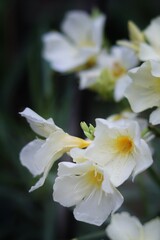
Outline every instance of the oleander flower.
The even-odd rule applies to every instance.
[[[70,207],[75,206],[73,213],[76,220],[82,221],[88,223],[100,226],[107,218],[110,214],[116,211],[121,205],[123,201],[123,198],[119,191],[111,184],[108,175],[105,170],[84,157],[83,150],[77,149],[72,149],[70,153],[72,157],[76,158],[73,160],[78,163],[64,162],[59,163],[58,176],[55,180],[53,196],[54,200],[58,202],[62,205],[66,207]]]
[[[130,104],[133,111],[136,112],[141,112],[145,110],[153,107],[157,107],[157,109],[152,112],[150,116],[150,120],[149,121],[154,125],[155,125],[160,123],[160,61],[146,61],[146,62],[142,64],[139,68],[133,69],[133,70],[129,72],[129,77],[130,76],[132,80],[131,84],[127,87],[125,94]]]
[[[94,134],[95,138],[87,148],[86,151],[86,157],[88,157],[97,164],[101,166],[105,167],[107,173],[108,173],[110,180],[114,186],[118,187],[120,185],[127,179],[128,179],[131,174],[134,180],[136,175],[140,173],[149,167],[153,162],[150,149],[146,142],[141,138],[141,133],[139,125],[136,121],[130,120],[124,120],[113,122],[115,121],[109,121],[102,119],[96,119],[96,125]]]
[[[29,143],[21,150],[20,155],[20,160],[23,166],[27,167],[30,172],[35,176],[43,174],[42,176],[35,185],[31,187],[30,192],[40,187],[44,184],[46,178],[52,166],[56,160],[60,158],[63,154],[67,152],[72,148],[78,147],[81,148],[88,146],[89,142],[77,137],[71,136],[63,131],[62,129],[56,126],[54,122],[51,118],[46,120],[33,111],[29,108],[26,108],[22,113],[21,111],[21,116],[25,117],[29,124],[32,130],[42,138],[37,138]]]
[[[47,33],[43,36],[43,52],[42,54],[44,59],[48,61],[53,69],[57,71],[62,72],[76,71],[85,65],[85,67],[89,67],[95,64],[96,58],[101,48],[103,39],[103,31],[105,20],[105,16],[102,14],[98,14],[100,15],[94,17],[83,11],[69,11],[66,15],[62,23],[61,27],[63,34],[58,32],[54,31]]]
[[[108,99],[109,98],[113,98],[113,94],[116,101],[118,101],[123,98],[124,91],[128,85],[131,81],[130,77],[127,74],[128,70],[134,67],[138,64],[138,60],[133,50],[127,48],[125,47],[115,46],[111,48],[110,53],[105,52],[107,51],[102,51],[98,58],[97,59],[97,63],[95,67],[89,70],[84,70],[79,73],[80,81],[79,87],[80,89],[84,89],[88,88],[93,91],[97,92],[98,94],[104,98]]]
[[[109,238],[109,239],[114,240],[159,240],[160,238],[160,218],[158,217],[148,222],[143,225],[141,223],[137,217],[131,216],[126,212],[121,212],[123,213],[117,213],[112,215],[111,222],[107,228],[106,229],[106,233]]]

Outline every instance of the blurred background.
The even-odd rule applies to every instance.
[[[100,101],[95,94],[88,91],[79,91],[76,77],[69,75],[62,75],[52,71],[46,62],[41,58],[42,43],[41,39],[43,34],[53,29],[60,30],[60,24],[64,16],[67,11],[81,9],[89,12],[96,7],[100,9],[103,13],[107,15],[107,20],[105,28],[105,35],[111,44],[115,44],[116,40],[121,39],[128,38],[127,21],[132,19],[142,30],[146,27],[152,18],[160,15],[160,1],[154,0],[93,0],[29,0],[25,1],[19,0],[0,0],[1,29],[0,46],[1,61],[0,90],[0,239],[4,240],[8,239],[17,240],[65,240],[103,230],[106,225],[98,227],[75,221],[72,215],[72,210],[61,207],[58,203],[54,203],[52,199],[52,187],[56,173],[57,165],[54,166],[44,186],[33,193],[28,193],[29,189],[36,181],[28,171],[20,164],[19,155],[21,148],[35,137],[25,120],[21,118],[18,113],[28,106],[45,118],[52,117],[57,125],[61,127],[69,133],[79,136],[83,136],[82,132],[79,125],[80,121],[85,121],[94,124],[95,117],[105,117],[118,111],[120,107],[112,102],[104,102]],[[146,221],[158,215],[160,210],[159,201],[159,189],[158,185],[152,178],[152,173],[144,173],[136,179],[135,184],[129,183],[125,184],[120,189],[125,198],[125,202],[120,210],[126,210],[133,214],[138,216],[142,221]],[[157,161],[160,156],[156,152],[154,169],[160,167],[160,163]],[[153,143],[158,148],[158,140]],[[107,239],[106,237],[102,238],[98,237],[97,239]]]

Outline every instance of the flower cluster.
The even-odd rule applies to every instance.
[[[159,240],[160,219],[158,218],[147,223],[143,227],[137,218],[131,217],[128,213],[114,214],[120,207],[125,200],[118,189],[123,183],[131,177],[133,181],[136,176],[150,167],[153,162],[152,156],[153,150],[149,143],[154,136],[150,129],[160,123],[160,17],[153,19],[148,27],[143,32],[131,21],[128,23],[130,40],[118,41],[119,45],[115,45],[110,47],[104,44],[103,31],[106,18],[104,15],[99,13],[90,15],[82,11],[70,11],[66,15],[62,23],[61,28],[63,34],[55,31],[47,33],[43,36],[43,58],[48,61],[52,69],[61,73],[71,74],[76,74],[79,78],[79,87],[81,90],[87,88],[98,93],[105,100],[111,99],[116,102],[120,101],[125,97],[128,101],[128,106],[131,110],[125,110],[120,113],[109,116],[105,119],[99,118],[95,119],[95,127],[82,122],[80,124],[86,138],[84,139],[70,135],[57,126],[51,118],[46,120],[29,108],[20,113],[22,117],[25,117],[31,128],[38,136],[36,139],[26,145],[20,152],[20,162],[35,176],[40,176],[39,181],[29,190],[32,191],[42,186],[54,163],[56,161],[66,154],[70,157],[70,161],[63,161],[58,164],[57,176],[53,185],[53,200],[66,207],[74,207],[73,214],[77,220],[92,224],[99,226],[104,223],[110,214],[112,214],[110,225],[106,229],[107,235],[113,240],[129,240],[133,239],[142,240]],[[152,107],[156,107],[150,115],[149,120],[140,118],[137,114]]]
[[[101,225],[106,220],[110,213],[115,212],[121,205],[123,201],[122,195],[116,188],[119,186],[131,176],[134,179],[136,175],[148,168],[153,162],[150,149],[145,140],[141,138],[141,131],[138,122],[134,120],[122,118],[116,121],[104,119],[96,119],[96,126],[93,132],[93,140],[87,139],[83,139],[67,134],[60,128],[56,126],[52,119],[46,120],[27,107],[21,114],[28,122],[35,133],[42,137],[32,141],[23,148],[20,154],[21,163],[35,176],[43,174],[37,183],[29,190],[32,191],[42,186],[54,162],[67,152],[73,160],[72,162],[63,162],[59,163],[58,171],[58,175],[55,181],[54,186],[53,199],[58,202],[67,207],[76,206],[74,210],[74,217],[78,220],[97,225]]]

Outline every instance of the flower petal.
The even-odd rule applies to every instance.
[[[95,45],[96,45],[100,48],[102,44],[103,38],[103,34],[105,21],[106,19],[105,15],[101,15],[103,14],[100,15],[95,18],[93,18],[92,29],[92,38],[95,43]]]
[[[118,209],[121,205],[123,201],[123,198],[119,192],[115,189],[116,190],[112,193],[114,194],[105,194],[102,190],[94,189],[93,190],[88,197],[87,197],[83,200],[75,207],[74,211],[74,215],[77,220],[92,224],[99,226],[106,220],[109,215],[110,214]]]
[[[158,108],[152,112],[150,116],[149,122],[154,125],[160,124],[160,108]]]
[[[59,129],[61,129],[60,128],[56,126],[54,122],[51,118],[47,120],[46,120],[40,116],[35,112],[29,108],[24,108],[26,109],[22,112],[20,112],[20,115],[26,118],[27,122],[29,123],[32,130],[39,135],[44,137],[48,137],[50,133],[55,131]]]
[[[159,79],[160,75],[160,61],[156,61],[152,60],[154,61],[150,61],[151,67],[151,72],[154,77],[158,77]]]
[[[135,217],[131,217],[128,213],[124,212],[120,214],[116,214],[112,215],[112,217],[110,225],[106,228],[106,232],[110,239],[113,240],[124,240],[137,239],[135,240],[141,239],[142,226],[138,219]]]
[[[115,158],[107,164],[106,169],[106,170],[113,185],[117,187],[121,185],[124,181],[128,179],[132,172],[136,164],[134,159],[130,157],[124,157],[123,156]]]
[[[20,153],[20,160],[22,165],[28,168],[31,173],[35,176],[40,175],[43,171],[44,169],[37,168],[36,160],[37,162],[36,155],[37,151],[41,148],[45,141],[37,139],[29,143],[24,147],[23,148]]]
[[[57,59],[55,60],[50,63],[52,68],[60,72],[65,72],[76,71],[76,68],[80,67],[86,63],[90,57],[91,57],[96,54],[95,53],[94,51],[84,51],[86,50],[81,51],[77,49],[76,48],[76,53],[74,55],[68,56],[67,55],[62,57],[63,58]]]
[[[75,53],[75,49],[73,46],[66,37],[62,35],[62,34],[55,31],[53,31],[45,34],[42,39],[44,44],[43,55],[43,56],[46,60],[51,61],[58,58],[63,58],[63,57],[68,55],[72,55]]]
[[[30,188],[29,192],[31,192],[37,189],[42,186],[43,186],[44,183],[46,178],[47,177],[50,170],[53,164],[51,161],[45,168],[43,175],[37,182],[35,185]]]
[[[160,55],[158,54],[157,53],[155,49],[149,45],[145,43],[141,43],[140,45],[139,54],[139,58],[141,61],[154,60],[160,60]]]
[[[50,162],[52,162],[52,164],[59,158],[64,154],[65,142],[64,137],[65,139],[65,133],[62,131],[64,130],[58,130],[49,136],[39,150],[36,152],[35,157],[36,160],[35,163],[36,166],[39,171],[44,171],[44,170],[49,163]]]
[[[145,29],[144,33],[148,41],[152,46],[153,44],[153,47],[158,48],[160,48],[160,17],[157,17],[152,20],[150,25]]]
[[[56,201],[60,203],[60,204],[64,206],[69,207],[73,206],[80,202],[86,195],[90,190],[90,186],[87,186],[84,177],[80,176],[63,176],[61,177],[57,177],[53,188],[54,189],[53,196],[54,201]]]
[[[90,39],[87,37],[91,35],[91,19],[89,15],[85,12],[81,11],[69,11],[66,15],[63,22],[61,27],[63,32],[74,42],[77,44],[82,43],[80,42],[85,42]]]
[[[90,186],[86,184],[85,176],[84,173],[85,173],[89,170],[92,165],[89,161],[81,164],[77,164],[69,162],[63,162],[59,163],[58,172],[58,176],[55,181],[54,188],[53,186],[54,191],[53,196],[54,200],[67,207],[72,206],[76,204],[84,198],[90,190]]]
[[[84,89],[88,88],[95,84],[97,79],[100,75],[101,72],[101,68],[92,68],[94,69],[83,71],[82,70],[79,74],[80,79],[79,86],[79,87],[81,90]]]
[[[144,225],[144,239],[147,240],[159,240],[160,236],[160,218],[156,217],[158,218],[152,220],[148,222]]]
[[[144,63],[143,63],[136,72],[129,72],[129,76],[131,77],[133,81],[132,82],[127,88],[125,92],[125,95],[128,99],[132,109],[136,112],[140,112],[154,106],[159,106],[160,104],[160,98],[159,93],[157,90],[158,86],[159,87],[158,83],[159,79],[151,75],[151,63],[152,62],[148,61]]]
[[[135,177],[135,176],[147,169],[149,167],[150,167],[153,162],[153,161],[150,148],[149,147],[146,142],[142,139],[141,138],[140,146],[137,152],[138,153],[136,159],[136,165],[134,169],[133,176],[133,180]],[[138,152],[139,150],[139,154]]]
[[[130,77],[127,75],[125,75],[123,76],[116,81],[114,91],[114,98],[116,101],[120,101],[124,96],[125,91],[131,82],[132,81]]]

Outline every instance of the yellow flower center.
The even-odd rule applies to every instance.
[[[131,152],[133,149],[134,144],[132,139],[128,136],[120,136],[116,138],[115,141],[115,147],[119,153],[123,154],[127,154],[131,153]]]
[[[124,67],[119,64],[120,63],[115,62],[113,66],[112,72],[114,77],[118,78],[119,77],[126,73],[126,71]]]
[[[97,187],[100,188],[102,184],[104,178],[102,173],[98,171],[97,170],[96,168],[92,168],[86,175],[87,181],[89,183],[92,185]]]

